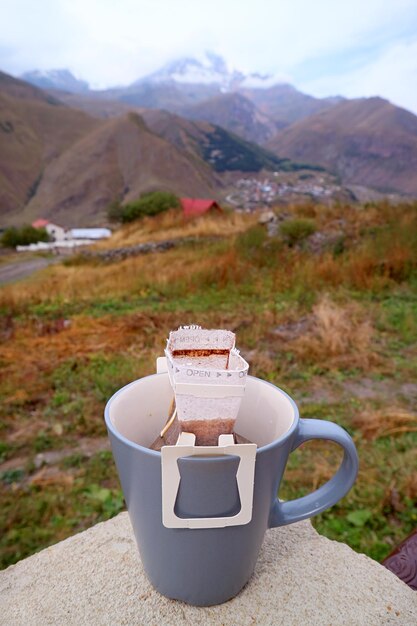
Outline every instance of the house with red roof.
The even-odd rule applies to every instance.
[[[53,241],[62,241],[66,240],[71,239],[71,235],[66,229],[43,218],[39,218],[32,223],[33,228],[44,228]]]
[[[45,228],[49,223],[49,221],[41,218],[38,219],[32,223],[32,227],[37,228]]]
[[[195,217],[203,215],[209,212],[215,211],[221,213],[224,211],[219,204],[215,200],[211,199],[189,198],[179,198],[183,209],[183,213],[185,217]]]

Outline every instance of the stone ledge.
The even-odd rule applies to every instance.
[[[254,575],[243,591],[234,599],[222,605],[206,608],[198,608],[165,598],[153,590],[144,573],[137,550],[127,513],[122,513],[115,518],[59,543],[0,572],[0,624],[5,626],[86,625],[173,626],[180,624],[220,626],[287,626],[386,625],[411,626],[417,624],[417,595],[387,569],[363,555],[357,554],[344,544],[328,540],[317,533],[307,521],[267,532]]]

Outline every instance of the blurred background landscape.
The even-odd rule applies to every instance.
[[[273,382],[295,398],[303,417],[327,418],[340,424],[354,436],[362,464],[355,488],[336,506],[312,520],[319,531],[381,561],[417,524],[417,95],[417,10],[406,0],[391,8],[379,1],[343,9],[323,0],[313,9],[304,1],[276,7],[272,2],[202,6],[178,0],[172,13],[164,2],[79,3],[41,1],[36,16],[27,1],[21,0],[5,10],[0,50],[0,562],[3,567],[121,511],[125,508],[104,428],[103,409],[110,394],[133,379],[153,373],[170,330],[187,323],[232,329],[252,374]],[[337,448],[314,441],[292,454],[281,498],[306,494],[329,478],[341,460]]]

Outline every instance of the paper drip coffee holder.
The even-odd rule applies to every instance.
[[[186,528],[191,529],[220,528],[230,526],[244,525],[250,522],[252,518],[253,496],[255,464],[257,445],[252,443],[246,444],[235,444],[233,434],[223,434],[219,436],[218,445],[208,446],[195,446],[196,437],[193,433],[183,432],[179,435],[176,445],[165,445],[161,449],[162,489],[162,509],[163,525],[168,528]],[[236,478],[241,507],[237,514],[232,516],[181,518],[175,512],[175,506],[181,478],[178,466],[178,459],[186,457],[220,457],[225,455],[237,456],[240,460]],[[172,371],[175,365],[169,362],[166,357],[158,357],[157,362],[157,373],[171,372],[170,379],[177,403],[179,397],[213,398],[220,400],[227,398],[242,398],[245,389],[244,384],[222,384],[228,379],[227,372],[222,372],[223,381],[218,380],[213,384],[176,381]],[[239,371],[235,373],[237,377],[243,378]],[[243,375],[246,379],[247,368]]]

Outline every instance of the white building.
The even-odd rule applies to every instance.
[[[39,242],[31,244],[27,246],[17,246],[16,251],[25,251],[58,250],[62,248],[72,249],[81,246],[93,245],[96,241],[110,237],[112,233],[110,229],[106,228],[98,228],[66,229],[45,219],[39,219],[32,223],[33,228],[45,228],[52,241],[46,242]]]
[[[48,234],[53,240],[57,242],[62,241],[66,241],[72,238],[70,231],[65,229],[62,227],[47,220],[43,219],[39,219],[32,223],[32,226],[36,228],[45,228]]]
[[[84,228],[66,229],[45,219],[39,219],[32,223],[32,226],[36,228],[45,228],[48,234],[54,242],[59,242],[75,240],[84,240],[93,241],[108,238],[112,235],[111,230],[107,228]]]
[[[71,229],[69,232],[72,239],[79,239],[98,240],[108,238],[112,235],[111,230],[107,228],[79,228],[75,229]]]

